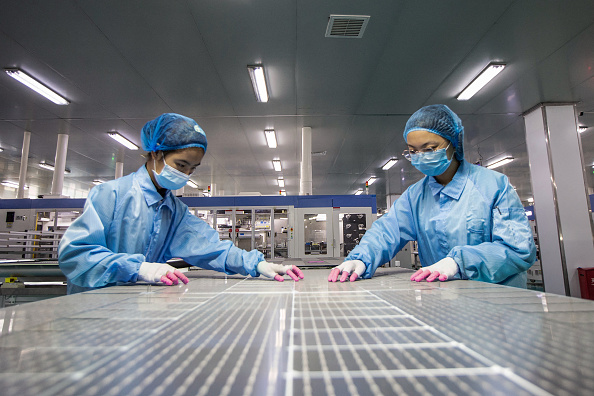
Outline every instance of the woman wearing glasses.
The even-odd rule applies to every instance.
[[[372,277],[377,267],[389,261],[409,241],[417,240],[420,261],[423,267],[411,277],[412,281],[444,281],[454,279],[468,279],[526,288],[526,271],[536,260],[536,250],[530,226],[519,197],[505,175],[464,161],[463,142],[463,128],[460,118],[445,105],[431,105],[422,108],[413,114],[406,124],[404,135],[408,148],[403,155],[420,171],[427,176],[408,188],[385,215],[376,221],[341,265],[331,270],[329,281],[353,281],[359,277],[368,278]]]

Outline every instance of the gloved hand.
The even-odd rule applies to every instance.
[[[340,282],[344,282],[348,278],[352,282],[356,281],[366,270],[366,265],[362,261],[358,260],[350,260],[344,262],[340,265],[332,269],[329,276],[328,281],[331,282],[336,282],[340,273],[342,273],[340,280]],[[349,274],[353,274],[349,278]]]
[[[267,277],[275,279],[275,280],[283,283],[284,279],[282,275],[286,274],[290,277],[295,281],[299,281],[299,278],[303,279],[304,277],[303,272],[296,266],[276,264],[264,261],[261,261],[257,267],[257,271],[261,274]]]
[[[459,268],[455,260],[451,257],[447,257],[430,266],[424,267],[420,269],[411,276],[410,280],[419,282],[425,279],[429,282],[431,282],[438,278],[440,282],[441,281],[445,281],[457,274],[459,270]]]
[[[157,283],[161,282],[169,286],[178,284],[178,279],[182,281],[185,285],[189,282],[188,278],[179,270],[167,264],[146,262],[143,262],[139,269],[138,278],[139,280],[151,283]]]

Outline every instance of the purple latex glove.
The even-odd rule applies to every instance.
[[[176,285],[178,284],[180,279],[185,285],[189,282],[188,278],[179,270],[167,264],[143,262],[140,267],[138,277],[139,280],[151,283],[162,283],[169,286]]]
[[[286,265],[276,264],[264,261],[261,261],[257,267],[257,271],[261,274],[267,277],[275,279],[275,280],[283,283],[284,279],[282,275],[286,274],[295,281],[300,281],[298,280],[304,278],[303,272],[295,265]]]
[[[342,273],[340,280],[340,282],[344,282],[348,279],[352,282],[356,281],[361,275],[365,272],[366,268],[365,264],[359,260],[350,260],[344,262],[340,265],[332,269],[329,275],[328,280],[330,282],[336,282],[338,278],[338,275]]]
[[[455,260],[451,257],[447,257],[430,266],[424,267],[420,269],[411,276],[410,280],[413,281],[419,282],[425,279],[427,282],[431,282],[438,278],[440,282],[441,281],[445,281],[454,276],[458,273],[459,269],[457,264]]]

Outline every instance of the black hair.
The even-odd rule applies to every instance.
[[[174,149],[176,150],[157,151],[154,152],[158,154],[160,153],[163,153],[163,157],[164,156],[181,151],[186,149]],[[147,161],[150,161],[152,159],[151,156],[151,152],[149,152],[142,155],[145,157]]]

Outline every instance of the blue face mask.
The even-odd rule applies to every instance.
[[[159,186],[168,190],[177,190],[185,186],[188,181],[190,176],[170,166],[166,163],[163,154],[164,167],[160,174],[153,169],[153,172],[155,179]],[[154,162],[154,168],[156,168],[155,160]]]
[[[426,175],[431,176],[436,176],[440,175],[446,171],[451,163],[453,158],[449,159],[448,160],[447,151],[451,143],[447,147],[426,153],[417,153],[411,155],[411,162],[413,166]]]

